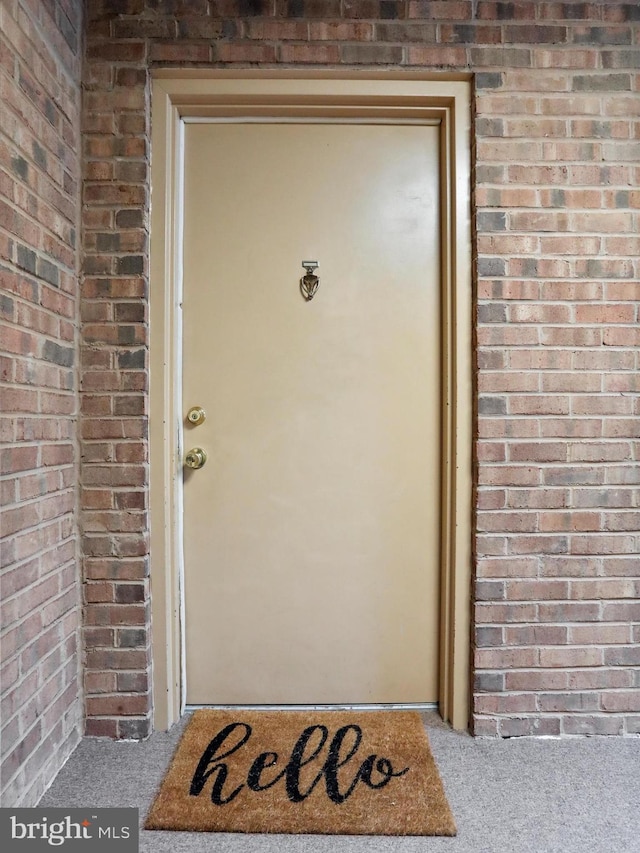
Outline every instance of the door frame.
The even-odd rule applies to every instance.
[[[185,665],[183,639],[182,459],[181,343],[183,121],[196,117],[246,121],[272,117],[416,122],[433,124],[437,120],[440,128],[440,192],[442,323],[442,428],[439,695],[439,714],[459,730],[468,728],[470,712],[470,674],[472,526],[472,345],[470,74],[441,75],[392,72],[370,73],[359,72],[227,71],[161,69],[154,73],[152,84],[150,291],[150,557],[152,628],[154,728],[165,729],[179,718],[184,707],[183,676]]]

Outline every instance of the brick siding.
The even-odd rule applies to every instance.
[[[82,497],[86,590],[87,732],[115,736],[144,736],[149,730],[151,712],[147,509],[149,113],[150,69],[160,66],[240,67],[261,66],[375,68],[473,72],[477,404],[473,723],[479,735],[616,734],[640,732],[640,622],[638,416],[640,129],[640,7],[637,3],[342,0],[96,0],[90,4],[84,97],[84,242],[82,360]]]
[[[81,731],[82,709],[80,673],[80,582],[77,533],[77,381],[78,243],[80,175],[80,43],[81,3],[68,1],[8,0],[0,5],[0,460],[1,605],[0,630],[2,700],[0,708],[2,761],[1,805],[34,805],[78,742]]]

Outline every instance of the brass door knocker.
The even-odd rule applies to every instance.
[[[303,261],[301,266],[306,270],[306,274],[300,280],[300,287],[302,294],[306,301],[310,301],[314,296],[318,288],[320,280],[319,277],[314,274],[319,265],[317,261]]]

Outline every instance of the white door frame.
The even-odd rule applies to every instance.
[[[181,257],[183,120],[198,117],[252,121],[264,117],[324,117],[360,120],[440,122],[442,319],[442,503],[439,710],[444,719],[460,730],[469,727],[470,669],[472,484],[472,317],[470,196],[470,75],[424,75],[409,73],[350,74],[342,71],[305,74],[289,71],[212,71],[163,69],[154,73],[152,97],[151,237],[150,252],[150,519],[154,728],[165,729],[179,718],[183,708],[184,649],[182,639],[182,488],[181,307],[182,273]]]

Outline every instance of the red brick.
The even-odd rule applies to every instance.
[[[502,3],[495,0],[481,0],[478,4],[477,13],[479,19],[500,19],[504,12],[504,7]],[[517,20],[533,20],[536,16],[536,10],[537,4],[533,2],[515,2],[510,4],[510,18]]]
[[[118,692],[124,692],[147,693],[148,689],[149,679],[147,673],[130,673],[124,672],[117,674],[117,686]]]
[[[632,598],[640,597],[640,581],[629,579],[607,579],[573,580],[571,584],[571,598],[602,600]]]
[[[87,711],[88,716],[123,716],[143,714],[149,709],[149,698],[143,694],[133,695],[118,694],[113,696],[102,695],[98,696],[88,697],[86,701]]]
[[[558,327],[551,327],[545,327],[540,329],[540,341],[544,346],[565,347],[593,347],[600,346],[603,342],[606,331],[603,333],[599,328],[582,328],[578,326]]]
[[[538,468],[522,466],[505,466],[491,468],[485,467],[479,473],[479,483],[484,485],[533,486],[540,484],[540,473]]]
[[[462,47],[429,46],[407,47],[407,65],[412,66],[421,66],[444,67],[450,68],[455,67],[460,67],[464,68],[468,66],[466,48]],[[401,61],[398,59],[394,59],[391,54],[385,61],[391,63]]]
[[[578,690],[599,690],[605,688],[615,689],[618,688],[628,688],[633,686],[633,674],[630,670],[612,669],[597,669],[592,668],[573,671],[568,674],[568,688]]]
[[[340,52],[338,47],[333,45],[312,45],[306,44],[298,45],[284,44],[279,47],[278,54],[278,61],[286,63],[333,64],[338,62],[340,58]]]
[[[556,512],[540,513],[539,518],[539,528],[541,532],[545,532],[562,531],[566,532],[577,531],[591,531],[600,529],[600,513],[578,512],[573,510],[570,512]]]
[[[514,561],[512,557],[507,558],[489,559],[478,560],[477,569],[477,577],[509,577],[513,574],[514,568]],[[537,576],[538,572],[538,562],[537,558],[519,558],[517,562],[518,572],[519,577],[524,578]]]
[[[308,25],[309,29],[309,37],[311,41],[359,41],[357,42],[369,41],[373,38],[374,30],[372,24],[364,22],[316,21],[309,21]]]
[[[473,45],[489,45],[502,44],[502,32],[500,26],[482,25],[475,24],[441,24],[439,28],[439,38],[442,43],[454,42],[467,43]],[[496,51],[497,61],[493,61],[494,54],[472,47],[472,57],[475,65],[509,64],[529,64],[529,62],[524,63],[518,62],[518,52],[509,49]],[[424,41],[424,36],[412,39]],[[499,57],[502,52],[503,62]],[[508,57],[505,62],[505,52]]]
[[[512,580],[507,587],[507,599],[516,601],[519,600],[525,601],[544,600],[565,600],[568,596],[568,583],[565,581],[541,580]],[[544,625],[541,630],[541,634],[544,629]]]
[[[589,415],[593,416],[602,415],[631,415],[633,412],[633,401],[613,394],[607,395],[601,394],[599,395],[574,395],[572,398],[572,412],[577,415]],[[607,457],[602,457],[603,461]]]
[[[530,415],[558,415],[569,414],[569,401],[566,397],[560,396],[556,397],[549,395],[537,395],[533,394],[528,396],[514,396],[510,399],[509,406],[511,414]]]
[[[98,602],[114,602],[114,588],[112,584],[102,582],[104,583],[86,583],[84,586],[85,603]]]
[[[613,666],[629,666],[636,667],[640,662],[640,647],[636,644],[629,646],[611,646],[604,649],[604,660],[606,665]]]
[[[468,0],[410,0],[409,5],[408,14],[409,18],[432,18],[436,20],[468,20],[472,18],[472,3]]]
[[[13,474],[36,467],[38,456],[38,448],[35,446],[17,446],[19,447],[5,448],[0,451],[0,473],[5,474]]]
[[[307,22],[270,19],[256,19],[248,20],[245,31],[247,38],[264,41],[273,41],[288,40],[307,41],[310,26]],[[311,35],[312,40],[319,37],[320,28],[324,28],[328,25],[315,23],[310,25],[316,28],[315,35]],[[355,27],[351,27],[349,37],[357,39],[359,32]],[[348,25],[334,25],[333,33],[337,32],[336,26],[350,27]]]
[[[596,711],[600,710],[600,697],[598,693],[575,692],[540,694],[538,700],[539,709],[544,712],[589,711]]]
[[[570,368],[572,363],[571,353],[560,350],[524,349],[514,350],[509,353],[509,367],[513,370],[521,371],[532,370],[561,370]]]
[[[477,496],[477,507],[478,511],[504,508],[505,504],[505,490],[501,489],[490,490],[480,490]]]
[[[562,722],[560,718],[536,714],[535,716],[525,717],[520,717],[502,718],[498,725],[498,732],[503,737],[557,737],[560,733],[560,729]]]
[[[494,624],[516,622],[530,622],[536,618],[538,606],[532,603],[520,603],[498,604],[493,603],[489,604],[477,604],[475,610],[475,618],[477,623],[484,624]]]
[[[477,714],[503,714],[532,713],[536,711],[536,697],[532,694],[521,693],[523,694],[508,694],[489,696],[489,695],[477,697],[475,708]]]
[[[538,526],[537,515],[533,513],[527,513],[521,512],[515,513],[501,512],[502,513],[493,512],[485,513],[479,511],[477,521],[477,531],[488,532],[532,532],[536,530]]]
[[[307,18],[332,18],[339,17],[341,13],[341,7],[340,0],[303,0],[302,4],[298,3],[292,5],[291,0],[276,0],[275,12],[279,16],[287,16],[298,17],[303,16]],[[377,0],[346,0],[343,12],[344,16],[353,15],[359,17],[364,15],[365,17],[379,14],[379,8]]]
[[[153,42],[150,48],[150,61],[153,63],[170,63],[174,64],[203,62],[207,63],[211,61],[211,48],[209,44],[205,43],[197,43],[189,44],[182,40],[181,41]]]
[[[579,645],[588,645],[594,643],[603,645],[614,644],[628,644],[630,641],[630,628],[626,625],[615,625],[606,624],[602,625],[575,626],[570,629],[570,642]]]
[[[89,695],[104,693],[111,693],[115,692],[116,686],[116,673],[98,673],[92,672],[85,675],[84,683],[86,694]]]
[[[273,45],[237,43],[224,43],[215,46],[215,60],[222,62],[255,63],[274,63],[276,60],[276,51]]]
[[[578,231],[607,233],[614,232],[625,232],[630,230],[632,226],[632,215],[628,213],[609,211],[597,213],[576,213],[572,214],[573,227]]]
[[[113,560],[93,559],[89,559],[85,561],[85,569],[87,578],[92,579],[100,579],[107,578],[117,580],[131,580],[142,579],[148,575],[148,560],[144,559]]]
[[[92,41],[87,48],[87,55],[90,60],[105,60],[111,62],[125,62],[129,63],[142,61],[145,55],[145,45],[144,41],[125,41],[119,42],[109,39],[108,41],[100,42]]]
[[[95,649],[87,651],[86,662],[88,670],[110,671],[117,670],[146,669],[148,662],[146,651],[123,649],[113,649],[109,650]]]
[[[543,667],[558,667],[565,668],[601,666],[603,661],[602,650],[598,648],[586,647],[566,647],[564,648],[551,649],[543,648],[540,649],[540,665]]]
[[[544,68],[589,69],[594,69],[598,68],[600,59],[599,51],[595,49],[571,49],[564,46],[559,48],[538,49],[535,53],[536,63],[537,67]]]
[[[512,488],[507,491],[507,507],[519,509],[526,508],[557,508],[569,506],[570,501],[570,496],[568,490],[564,489],[550,489],[548,488],[543,491],[534,489],[516,489]]]
[[[585,437],[600,437],[603,433],[603,422],[598,419],[582,419],[578,420],[556,419],[549,418],[544,420],[541,426],[540,432],[542,437],[564,437],[568,438]]]
[[[592,735],[621,735],[624,731],[624,720],[606,715],[597,716],[595,715],[582,714],[578,715],[567,715],[563,717],[562,726],[564,734],[583,735],[587,734]]]
[[[533,645],[537,646],[548,645],[563,645],[567,643],[568,629],[564,626],[542,625],[527,625],[521,626],[507,626],[505,629],[505,641],[507,645]]]
[[[86,648],[112,648],[115,646],[114,637],[114,630],[110,628],[92,627],[86,626],[83,631],[84,641]]]
[[[608,325],[617,323],[630,324],[634,322],[636,318],[636,308],[634,304],[622,304],[594,305],[578,305],[575,310],[577,322],[587,324],[603,324]]]
[[[483,394],[500,394],[506,391],[536,392],[540,390],[540,377],[534,373],[524,373],[516,374],[505,372],[500,373],[486,373],[478,378],[478,390]]]
[[[554,373],[547,374],[542,377],[541,390],[545,392],[554,393],[570,393],[591,392],[596,393],[600,391],[602,387],[602,378],[600,374],[596,373],[583,373],[579,374],[571,373]]]
[[[540,240],[540,251],[545,254],[549,254],[572,255],[577,254],[582,255],[599,254],[602,244],[602,238],[599,236],[585,236],[572,234],[565,236],[543,236]]]
[[[107,737],[113,739],[117,738],[117,720],[108,718],[104,719],[94,717],[87,717],[85,721],[85,728],[84,732],[86,736],[93,737]]]
[[[569,217],[567,213],[551,211],[537,212],[530,211],[524,212],[519,212],[515,211],[510,214],[510,221],[512,230],[516,231],[533,232],[561,232],[569,230]],[[588,214],[573,214],[576,216],[585,216]]]
[[[515,443],[510,444],[509,457],[511,462],[554,462],[567,460],[567,448],[565,443],[557,442],[547,442]]]
[[[481,669],[490,669],[507,670],[531,667],[538,665],[538,655],[542,652],[535,648],[495,648],[493,649],[476,649],[475,654],[475,662],[477,667]]]

